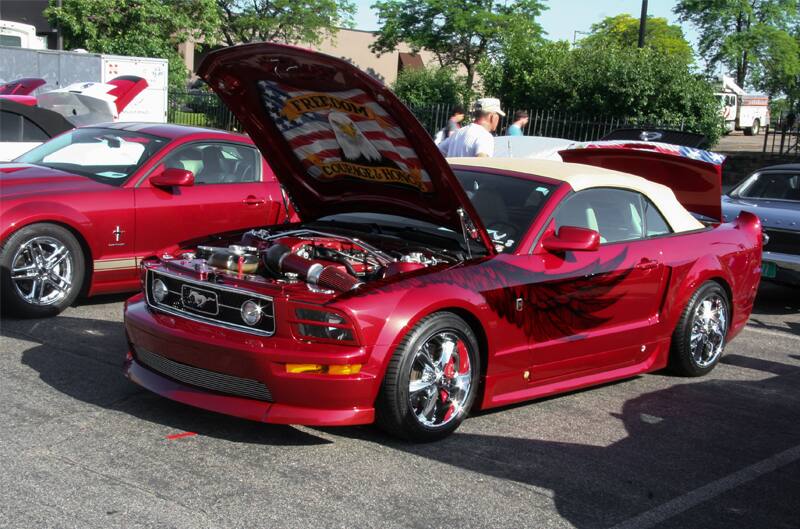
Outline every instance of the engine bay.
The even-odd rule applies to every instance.
[[[380,248],[358,237],[305,228],[287,230],[257,229],[245,232],[238,243],[221,246],[199,245],[195,251],[182,253],[181,258],[202,275],[217,274],[255,277],[283,282],[305,282],[312,288],[335,292],[346,292],[357,288],[363,284],[434,266],[458,263],[461,259],[459,254],[446,250],[438,250],[395,237],[378,237]]]

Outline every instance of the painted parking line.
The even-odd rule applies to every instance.
[[[729,475],[691,491],[659,506],[613,526],[611,529],[644,529],[653,527],[700,504],[716,497],[745,483],[752,481],[764,475],[800,460],[800,445],[796,446],[762,461],[753,464]]]

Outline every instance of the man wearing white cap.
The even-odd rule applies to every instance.
[[[494,150],[494,139],[492,135],[499,123],[500,117],[505,115],[500,106],[500,101],[496,98],[482,98],[477,101],[474,108],[474,121],[469,125],[460,129],[453,135],[443,141],[438,145],[439,149],[445,157],[492,157]]]

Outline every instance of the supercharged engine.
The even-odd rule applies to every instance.
[[[194,254],[185,256],[193,259],[197,265],[215,273],[257,276],[287,282],[304,281],[313,288],[337,292],[346,292],[357,288],[364,283],[441,264],[458,262],[456,258],[445,253],[407,244],[389,244],[390,249],[379,249],[361,239],[308,229],[300,229],[276,233],[263,229],[246,231],[240,243],[226,247],[198,246]]]

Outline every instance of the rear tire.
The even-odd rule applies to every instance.
[[[714,281],[707,281],[692,296],[687,304],[673,333],[670,354],[670,369],[681,376],[695,377],[702,376],[710,372],[718,363],[723,351],[730,321],[730,304],[727,294],[720,284]]]
[[[425,317],[407,333],[395,351],[388,365],[376,404],[376,421],[379,427],[391,434],[415,442],[428,442],[442,439],[455,431],[470,411],[477,393],[481,366],[477,340],[472,330],[464,320],[450,312],[439,312]]]
[[[85,274],[85,259],[80,244],[70,231],[56,224],[42,223],[25,226],[10,236],[0,247],[0,284],[2,291],[1,303],[4,314],[24,318],[36,318],[54,316],[74,302],[81,290]]]

